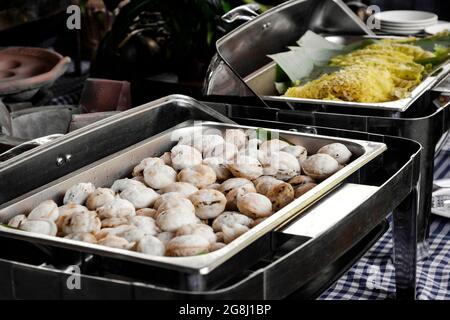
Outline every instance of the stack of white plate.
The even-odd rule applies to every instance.
[[[410,35],[422,32],[427,28],[436,24],[438,20],[438,15],[429,12],[409,10],[395,10],[393,11],[388,11],[380,12],[375,14],[375,21],[379,23],[381,32],[400,35]]]

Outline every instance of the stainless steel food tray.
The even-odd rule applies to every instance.
[[[446,77],[450,72],[450,59],[437,68],[430,74],[424,78],[422,82],[412,90],[409,97],[393,101],[378,103],[364,103],[341,101],[298,98],[280,96],[277,92],[274,85],[276,72],[276,63],[272,62],[257,70],[243,79],[251,89],[265,100],[270,101],[284,102],[290,104],[294,107],[299,107],[301,103],[321,104],[333,105],[343,107],[350,107],[376,109],[400,112],[404,112],[423,94],[432,88]],[[365,39],[372,39],[395,38],[387,36],[329,36],[325,38],[333,42],[341,44],[347,44]]]
[[[82,252],[86,252],[166,269],[170,269],[184,273],[193,273],[199,275],[207,275],[259,239],[281,225],[294,218],[360,168],[386,150],[385,144],[381,143],[324,136],[271,129],[270,131],[276,133],[294,143],[304,145],[312,154],[324,145],[335,142],[340,142],[346,145],[352,152],[354,156],[351,163],[335,174],[322,182],[317,187],[291,203],[222,249],[205,255],[190,257],[159,257],[60,238],[30,233],[5,227],[0,227],[1,235],[54,246],[74,249]],[[116,179],[129,176],[133,167],[139,163],[142,158],[159,155],[168,150],[176,143],[172,138],[192,133],[196,130],[218,130],[223,131],[229,128],[258,129],[254,127],[223,124],[212,122],[196,122],[188,121],[128,148],[91,164],[25,195],[0,208],[0,222],[5,223],[13,216],[28,212],[43,200],[52,199],[60,204],[64,192],[71,186],[79,182],[91,182],[98,186],[110,186]]]

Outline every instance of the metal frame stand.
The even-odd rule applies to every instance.
[[[414,300],[416,297],[416,279],[417,243],[417,225],[416,221],[418,205],[418,192],[415,187],[412,191],[393,212],[393,220],[394,258],[396,285],[396,298],[399,300]]]

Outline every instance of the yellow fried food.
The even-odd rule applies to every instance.
[[[398,40],[394,40],[386,39],[374,44],[368,46],[367,48],[377,50],[381,49],[385,49],[394,50],[401,53],[413,58],[413,60],[417,60],[422,59],[433,57],[434,55],[433,53],[425,50],[418,46],[403,43],[399,43]]]
[[[351,101],[349,102],[364,102],[368,103],[385,102],[404,98],[416,86],[421,82],[425,71],[424,66],[415,62],[417,60],[434,56],[434,54],[424,50],[420,47],[394,40],[383,40],[350,53],[337,56],[331,59],[329,65],[343,68],[339,71],[329,74],[324,74],[319,78],[297,87],[290,87],[284,96],[302,98]]]
[[[357,102],[381,102],[390,101],[393,97],[392,89],[394,86],[394,82],[390,73],[385,69],[380,70],[374,67],[355,66],[351,66],[330,74],[326,74],[315,80],[309,82],[302,86],[294,87],[289,88],[285,94],[287,96],[301,98],[333,100],[339,100]]]

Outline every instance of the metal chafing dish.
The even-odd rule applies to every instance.
[[[448,105],[436,106],[433,102],[439,95],[440,80],[445,78],[450,71],[448,63],[424,81],[413,93],[411,98],[395,101],[379,107],[348,103],[336,103],[332,101],[288,98],[272,96],[273,75],[268,54],[284,51],[308,30],[330,37],[336,41],[364,36],[373,37],[373,32],[365,25],[339,0],[295,0],[282,4],[244,24],[217,42],[218,55],[211,62],[208,75],[205,81],[204,91],[210,101],[239,104],[243,107],[235,106],[227,111],[234,115],[253,118],[257,117],[275,121],[298,122],[304,124],[399,136],[418,141],[424,148],[421,159],[420,201],[418,211],[419,242],[423,251],[422,257],[426,255],[426,239],[428,235],[428,221],[431,210],[431,198],[435,145],[450,126],[450,109]],[[255,93],[250,87],[263,96],[255,97]]]
[[[416,187],[419,177],[418,165],[420,146],[412,141],[373,134],[351,132],[317,127],[313,128],[291,123],[281,123],[251,119],[232,118],[242,125],[271,128],[285,132],[295,138],[314,142],[311,148],[318,146],[315,141],[341,140],[353,147],[362,164],[383,150],[383,144],[387,145],[387,150],[363,166],[342,173],[341,184],[332,188],[337,181],[333,178],[327,188],[318,190],[319,195],[327,191],[325,196],[314,199],[300,215],[286,213],[286,224],[279,225],[280,217],[274,216],[278,228],[271,227],[270,231],[210,272],[208,277],[204,274],[189,278],[184,271],[190,267],[164,264],[153,261],[151,265],[139,258],[123,255],[121,251],[82,247],[66,242],[56,245],[55,238],[42,239],[1,231],[0,238],[4,250],[0,251],[0,271],[7,276],[0,279],[0,292],[8,297],[27,298],[45,297],[50,298],[228,298],[265,298],[270,299],[286,297],[300,288],[311,286],[311,281],[318,281],[317,287],[323,287],[328,267],[340,259],[378,226],[389,213],[394,211],[394,240],[398,298],[414,298],[416,253],[415,242],[416,228],[415,219],[417,199]],[[151,151],[144,148],[146,142],[155,141],[163,142],[164,130],[172,128],[166,124],[182,122],[187,118],[222,121],[231,122],[188,97],[173,96],[134,109],[79,130],[48,145],[19,156],[21,161],[9,162],[0,169],[0,182],[11,173],[26,171],[29,177],[14,194],[21,192],[2,205],[8,211],[15,207],[21,210],[32,207],[31,200],[38,201],[63,190],[68,181],[64,178],[46,185],[48,178],[29,168],[45,168],[48,176],[64,177],[64,166],[57,167],[54,156],[71,150],[73,158],[67,165],[80,169],[88,164],[92,171],[98,163],[121,167],[120,171],[110,170],[109,174],[120,176],[129,172],[132,162]],[[90,147],[95,144],[96,138],[107,136],[106,133],[114,134],[122,150],[103,150],[102,157],[92,153]],[[66,284],[75,265],[81,270],[81,290],[70,290]],[[99,185],[114,178],[102,175],[106,168],[100,165],[97,169],[98,180],[92,181]],[[129,158],[130,164],[122,168],[120,158],[134,151],[136,158]],[[367,148],[371,145],[377,146],[370,157],[364,159],[363,146]],[[93,172],[82,171],[70,173],[70,179],[78,179]],[[135,125],[125,139],[117,139],[118,134],[130,129],[131,120]],[[160,121],[151,123],[152,129],[148,131],[148,121],[154,117]],[[23,193],[34,188],[35,183],[41,185],[39,189],[28,194]],[[229,124],[213,124],[225,129]],[[183,124],[178,130],[191,130]],[[158,148],[165,148],[167,144],[161,143]],[[223,283],[230,274],[234,277]],[[333,270],[333,279],[339,275]],[[192,112],[200,108],[205,112]],[[8,191],[6,196],[11,197],[13,193]]]
[[[367,39],[399,38],[395,36],[375,36],[350,10],[341,0],[323,0],[319,1],[303,0],[297,0],[280,5],[230,32],[216,43],[218,56],[212,62],[208,76],[205,83],[205,93],[210,95],[219,94],[223,95],[258,96],[268,103],[273,102],[279,102],[289,106],[293,109],[301,109],[310,104],[335,106],[347,109],[352,113],[354,107],[360,110],[371,109],[382,111],[392,115],[406,111],[409,107],[417,105],[416,101],[450,74],[450,59],[438,67],[431,73],[423,79],[421,83],[412,90],[409,97],[389,102],[375,103],[366,103],[326,100],[296,98],[280,96],[277,92],[274,84],[276,75],[276,63],[271,60],[268,55],[286,51],[291,46],[308,30],[323,34],[327,40],[344,45]],[[245,87],[238,90],[232,84],[237,79]]]
[[[126,250],[122,250],[56,237],[46,236],[0,226],[0,234],[29,241],[68,248],[153,266],[175,270],[186,278],[179,276],[179,283],[174,283],[178,287],[194,290],[202,290],[213,287],[227,280],[231,260],[239,259],[239,265],[244,267],[254,259],[267,254],[269,247],[263,238],[268,232],[294,218],[338,185],[353,173],[385,151],[386,147],[383,143],[370,142],[277,130],[272,130],[271,134],[275,133],[293,143],[306,147],[309,153],[314,153],[322,146],[335,142],[343,143],[353,152],[354,160],[332,176],[322,182],[314,189],[294,201],[228,245],[223,249],[204,255],[192,257],[160,257],[147,255]],[[140,160],[147,157],[158,156],[171,149],[176,143],[176,137],[191,135],[197,130],[217,130],[223,132],[229,128],[237,128],[253,130],[258,129],[251,127],[210,122],[198,123],[186,122],[128,148],[91,164],[40,188],[11,201],[13,204],[0,207],[0,223],[7,223],[12,217],[29,212],[41,202],[50,198],[59,204],[67,189],[80,182],[91,182],[98,186],[111,186],[116,179],[130,176],[133,168],[139,164]]]

